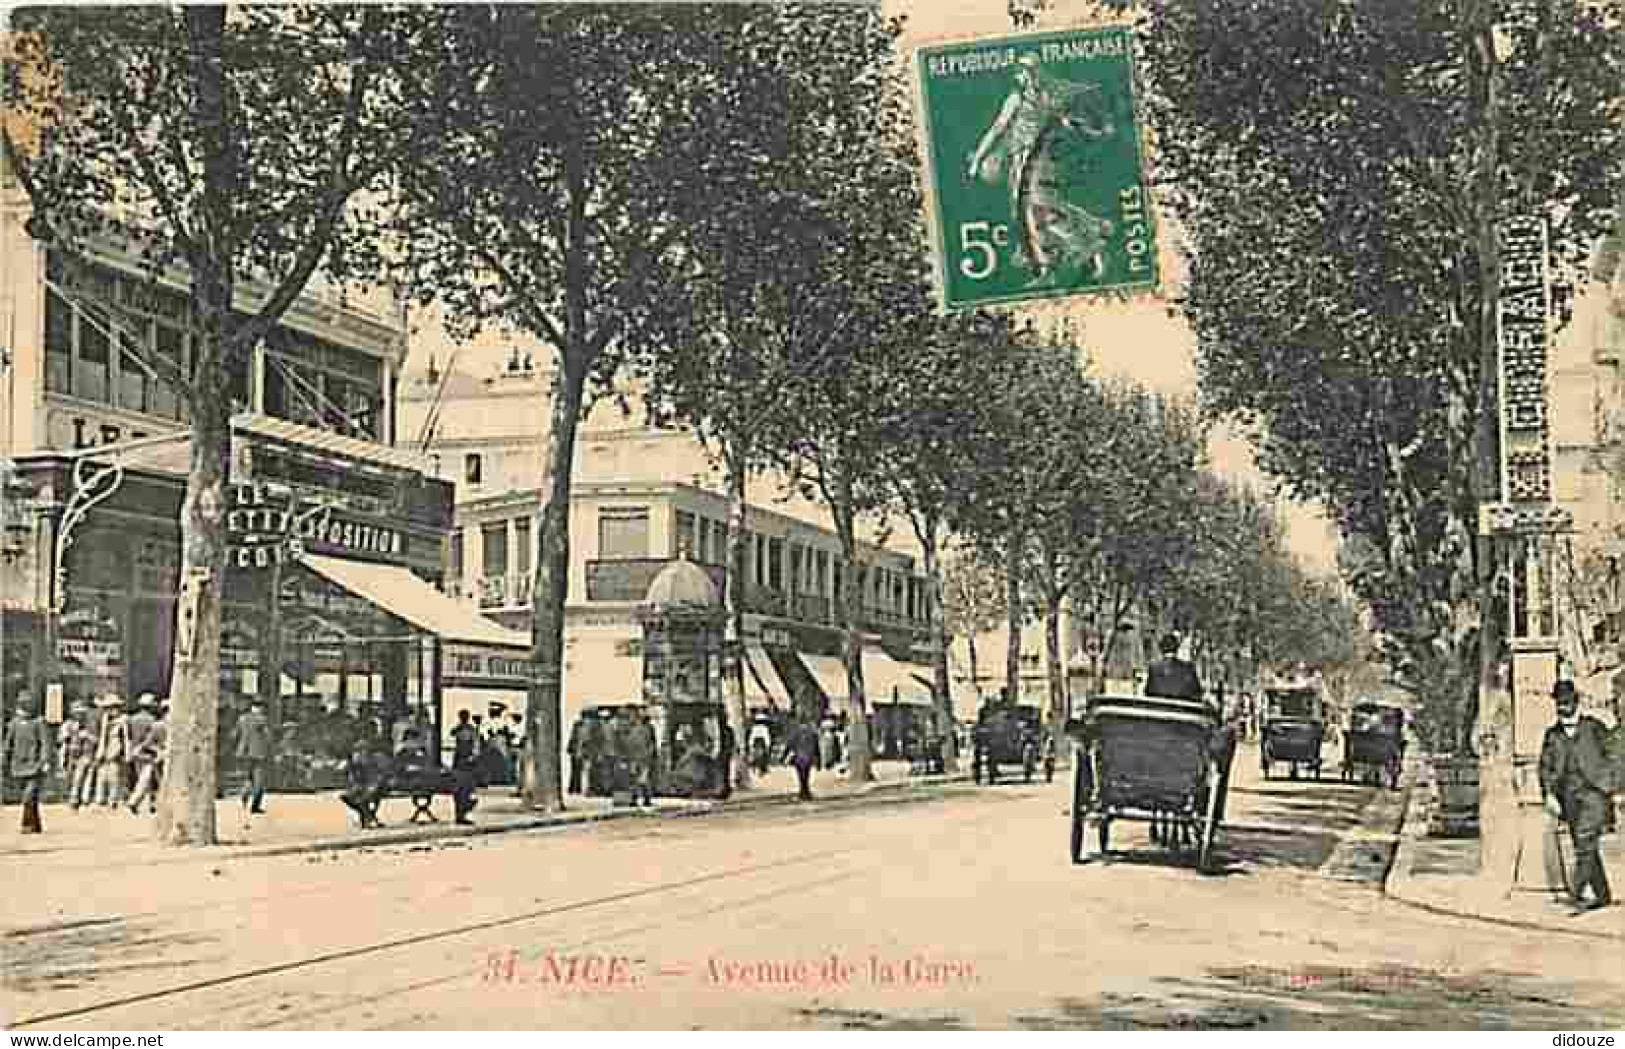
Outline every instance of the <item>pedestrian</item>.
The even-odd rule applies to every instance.
[[[1178,656],[1182,639],[1175,633],[1166,633],[1159,642],[1160,658],[1152,663],[1148,671],[1143,691],[1145,696],[1171,698],[1202,701],[1203,689],[1194,665]]]
[[[0,765],[6,777],[18,786],[22,808],[21,832],[25,834],[42,833],[40,806],[42,787],[51,770],[52,748],[49,729],[41,717],[34,697],[25,692],[18,695],[15,715],[6,730]]]
[[[126,790],[126,761],[130,751],[128,724],[124,711],[124,700],[116,694],[108,693],[97,703],[103,709],[96,752],[96,803],[100,808],[114,807],[123,804]]]
[[[134,789],[140,770],[136,754],[139,744],[143,741],[155,720],[156,697],[150,692],[143,692],[138,696],[133,710],[129,712],[127,719],[127,732],[130,744],[125,761],[126,766],[125,781],[127,789],[127,798]]]
[[[66,798],[72,808],[76,810],[91,800],[95,775],[95,754],[97,735],[90,722],[91,715],[89,705],[81,701],[75,701],[70,708],[70,716],[64,724],[60,744],[60,767],[66,781]]]
[[[837,761],[838,740],[836,724],[834,718],[830,717],[822,721],[819,732],[819,748],[818,755],[819,767],[826,769],[832,769],[836,767]]]
[[[455,823],[463,825],[473,824],[468,816],[478,803],[475,794],[479,748],[479,733],[471,721],[471,714],[466,708],[458,712],[458,722],[451,732],[453,754],[454,798]]]
[[[150,701],[154,716],[150,720],[143,734],[131,733],[134,760],[137,768],[136,786],[129,804],[130,812],[138,814],[143,800],[148,804],[149,813],[156,811],[156,799],[167,760],[168,730],[165,706],[148,694],[142,697],[143,701]]]
[[[577,717],[572,726],[567,746],[567,753],[570,762],[568,794],[581,795],[588,766],[591,760],[588,742],[591,731],[591,721],[584,712]]]
[[[272,757],[272,733],[270,723],[265,713],[263,700],[255,699],[247,712],[238,721],[235,753],[241,764],[245,778],[241,794],[242,804],[249,814],[264,814],[263,801],[266,790],[269,767]]]
[[[1608,730],[1598,719],[1578,714],[1579,697],[1573,681],[1564,679],[1555,683],[1552,694],[1558,719],[1544,734],[1539,764],[1539,778],[1547,811],[1568,823],[1576,855],[1570,895],[1576,908],[1582,911],[1606,907],[1612,903],[1611,891],[1599,853],[1600,839],[1608,820],[1615,783],[1607,744]],[[1593,891],[1589,904],[1583,897],[1588,887]]]
[[[387,790],[388,782],[388,770],[385,762],[369,740],[357,740],[346,766],[347,789],[341,794],[341,800],[356,813],[362,830],[383,827],[377,816],[377,810]]]
[[[655,764],[658,756],[658,748],[656,734],[652,723],[643,709],[639,708],[631,712],[631,721],[625,745],[631,801],[633,805],[652,806],[652,790]]]
[[[717,775],[718,783],[718,799],[723,801],[730,799],[733,786],[733,763],[737,747],[737,735],[725,715],[721,720],[719,736],[718,765]]]
[[[753,766],[758,775],[765,775],[769,766],[771,751],[771,732],[767,723],[759,718],[754,723],[751,729],[749,747]]]
[[[810,802],[813,798],[810,788],[810,778],[812,767],[819,758],[820,744],[820,734],[808,721],[797,721],[792,725],[787,742],[786,757],[795,770],[798,782],[798,800]]]

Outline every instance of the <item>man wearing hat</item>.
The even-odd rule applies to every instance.
[[[238,720],[236,756],[241,762],[245,777],[241,798],[243,806],[250,814],[262,814],[268,767],[272,757],[272,729],[261,700],[255,699],[251,704],[250,710]]]
[[[94,780],[97,733],[92,727],[90,706],[83,701],[74,701],[69,708],[69,716],[62,726],[59,740],[60,772],[64,776],[66,799],[74,810],[90,801]]]
[[[137,772],[135,789],[128,806],[132,813],[138,814],[143,803],[147,804],[150,811],[155,811],[157,790],[160,784],[167,751],[167,726],[158,700],[150,693],[144,693],[138,701],[138,715],[131,718],[130,738],[133,750],[133,762]]]
[[[0,765],[7,778],[18,784],[22,806],[21,832],[25,834],[41,834],[40,799],[43,784],[51,766],[51,745],[49,730],[40,716],[37,702],[31,694],[25,692],[18,695],[15,716],[6,729]]]
[[[1584,910],[1607,907],[1613,899],[1599,853],[1600,838],[1608,818],[1614,784],[1607,746],[1608,730],[1598,719],[1578,714],[1578,694],[1572,680],[1559,680],[1552,689],[1558,720],[1545,732],[1539,763],[1539,778],[1548,811],[1569,824],[1575,851],[1572,893],[1575,905]],[[1586,887],[1593,889],[1590,903],[1584,901]]]
[[[116,694],[108,693],[98,701],[98,706],[103,708],[96,752],[96,803],[104,808],[122,804],[126,793],[126,761],[130,752],[128,721],[124,712],[124,699]]]

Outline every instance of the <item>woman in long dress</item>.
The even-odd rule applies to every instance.
[[[1063,142],[1069,137],[1098,142],[1114,136],[1117,127],[1103,109],[1099,84],[1073,84],[1045,74],[1033,55],[1017,60],[1016,85],[968,161],[969,177],[993,183],[1006,178],[1011,214],[1020,227],[1016,263],[1035,274],[1030,286],[1053,284],[1065,265],[1087,265],[1096,280],[1104,276],[1106,238],[1113,232],[1112,224],[1064,198],[1067,177],[1060,162]]]

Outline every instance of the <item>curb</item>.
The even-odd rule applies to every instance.
[[[360,835],[256,846],[251,844],[218,846],[220,853],[211,852],[195,857],[223,860],[258,858],[422,844],[631,819],[684,819],[794,805],[799,801],[794,794],[775,793],[743,796],[725,801],[710,801],[687,806],[653,810],[630,808],[548,814],[499,824],[464,826],[450,824],[364,836]],[[926,789],[970,781],[968,772],[875,782],[815,798],[823,802],[859,801],[880,795]]]
[[[1425,821],[1419,816],[1415,793],[1407,798],[1404,819],[1400,829],[1395,855],[1382,888],[1384,897],[1404,906],[1437,916],[1471,920],[1506,928],[1555,934],[1607,942],[1625,941],[1625,934],[1569,927],[1553,922],[1542,922],[1504,916],[1438,901],[1432,893],[1415,891],[1413,871],[1415,842],[1426,835]]]

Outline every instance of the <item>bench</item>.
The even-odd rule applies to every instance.
[[[430,809],[436,796],[455,794],[456,788],[456,778],[453,771],[433,767],[408,770],[398,770],[391,774],[380,802],[392,798],[409,798],[415,808],[409,822],[414,824],[424,821],[431,823],[440,822]]]

